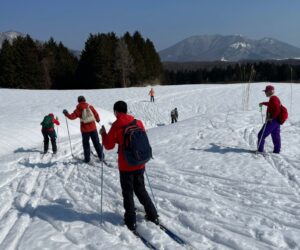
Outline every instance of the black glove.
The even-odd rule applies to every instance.
[[[106,130],[104,126],[102,124],[102,126],[99,132],[101,135],[104,134],[106,134]]]
[[[63,113],[64,115],[68,114],[68,111],[65,109],[64,108]]]
[[[266,120],[268,122],[273,120],[273,119],[270,113],[267,113]]]

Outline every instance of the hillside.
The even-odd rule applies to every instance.
[[[260,60],[283,59],[292,59],[300,57],[300,48],[291,45],[273,38],[263,38],[258,40],[252,39],[239,35],[231,35],[227,36],[215,35],[204,35],[202,36],[193,36],[185,39],[159,52],[162,61],[184,62],[195,61],[228,61],[251,60]]]
[[[268,154],[264,157],[250,152],[256,148],[256,136],[262,124],[258,103],[266,99],[262,91],[266,83],[251,84],[249,111],[242,111],[242,96],[245,86],[241,84],[227,85],[156,86],[156,103],[149,103],[148,88],[134,88],[95,90],[46,91],[0,89],[0,95],[5,112],[1,112],[0,134],[1,138],[0,157],[0,249],[10,250],[15,249],[25,250],[44,249],[66,250],[73,249],[145,249],[143,243],[128,231],[123,224],[123,206],[116,159],[116,150],[105,152],[107,161],[114,167],[104,167],[103,212],[103,222],[100,226],[100,211],[101,165],[94,157],[92,166],[81,162],[82,154],[81,135],[79,129],[79,121],[68,121],[75,158],[71,156],[66,123],[61,111],[65,108],[71,111],[75,108],[77,96],[82,94],[99,111],[102,123],[108,128],[114,118],[112,107],[115,101],[123,99],[129,104],[130,113],[143,120],[147,128],[154,156],[147,166],[147,172],[154,192],[161,221],[197,249],[300,249],[300,219],[299,215],[300,201],[300,157],[300,110],[295,108],[300,104],[300,86],[293,84],[293,110],[290,109],[290,84],[275,84],[278,95],[290,111],[290,118],[282,128],[282,155]],[[42,147],[42,136],[40,132],[40,123],[44,115],[52,112],[60,117],[61,124],[58,131],[58,143],[59,151],[56,156],[40,154]],[[139,212],[138,217],[138,230],[158,249],[185,249],[148,221],[147,223]],[[175,106],[179,112],[179,123],[171,125],[169,114]],[[266,143],[267,152],[273,151],[270,139]],[[142,210],[141,205],[136,201],[137,210]]]

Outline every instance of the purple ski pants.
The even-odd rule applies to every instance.
[[[269,136],[271,134],[272,139],[274,146],[273,154],[274,153],[280,153],[281,145],[280,129],[280,125],[276,118],[272,120],[267,122],[267,124],[263,126],[259,133],[258,134],[258,144],[260,141],[260,145],[258,145],[258,150],[259,152],[263,152],[264,150],[265,138]],[[266,126],[265,130],[264,131],[264,126]]]

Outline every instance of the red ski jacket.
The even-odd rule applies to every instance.
[[[262,104],[266,106],[267,106],[267,110],[268,118],[274,119],[278,117],[280,113],[281,108],[281,104],[280,100],[276,95],[275,97],[274,95],[270,97],[269,102],[263,102]]]
[[[153,89],[151,89],[149,93],[150,96],[154,97],[155,93]]]
[[[130,115],[121,113],[117,115],[117,120],[113,123],[111,128],[109,132],[107,134],[106,132],[101,134],[102,138],[103,145],[105,149],[110,150],[114,148],[117,143],[119,145],[118,154],[118,161],[119,171],[124,172],[129,172],[142,169],[146,167],[144,164],[137,166],[129,166],[126,161],[125,159],[123,147],[124,141],[124,128],[131,123],[134,119],[134,117]],[[137,120],[137,125],[140,127],[144,130],[145,130],[143,123],[141,121]]]
[[[66,114],[66,115],[69,119],[74,120],[77,118],[81,118],[83,109],[87,108],[89,105],[89,107],[93,113],[95,118],[98,123],[100,120],[99,114],[97,112],[94,108],[94,107],[85,102],[80,102],[76,107],[72,114]],[[95,122],[85,123],[81,122],[81,132],[86,133],[91,132],[95,130],[97,130],[96,124]]]
[[[60,125],[60,122],[58,120],[54,118],[54,114],[50,113],[49,116],[53,117],[52,118],[53,123],[57,125]],[[42,131],[49,131],[50,132],[54,130],[54,128],[47,129],[43,128],[42,127]]]

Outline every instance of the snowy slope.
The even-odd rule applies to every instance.
[[[146,123],[155,158],[148,164],[147,171],[152,184],[161,220],[197,249],[300,249],[300,109],[300,87],[293,84],[293,107],[290,120],[282,127],[282,155],[257,156],[249,153],[249,149],[255,149],[256,136],[261,126],[261,116],[257,104],[266,99],[261,91],[266,84],[251,84],[249,111],[241,111],[244,86],[239,84],[230,85],[156,86],[156,103],[150,103],[147,94],[150,88],[134,88],[109,90],[39,91],[1,89],[0,158],[0,249],[145,249],[144,245],[127,230],[122,222],[123,210],[116,159],[116,151],[106,152],[106,158],[115,168],[104,167],[103,225],[100,225],[100,202],[101,166],[94,157],[94,167],[81,162],[82,155],[81,136],[79,129],[79,121],[68,121],[75,159],[71,156],[65,119],[60,112],[66,107],[70,112],[74,109],[78,95],[84,95],[99,111],[103,124],[107,126],[114,120],[112,108],[114,102],[121,99],[128,102],[130,112]],[[39,125],[44,115],[50,112],[59,116],[62,124],[59,128],[59,151],[57,156],[41,156],[42,138]],[[144,221],[138,213],[139,231],[159,249],[184,249],[151,223]],[[282,102],[290,109],[290,84],[275,84]],[[171,126],[169,114],[174,107],[178,108],[180,122]],[[266,144],[267,151],[272,152],[272,144],[269,139]],[[138,211],[143,209],[137,201]]]

